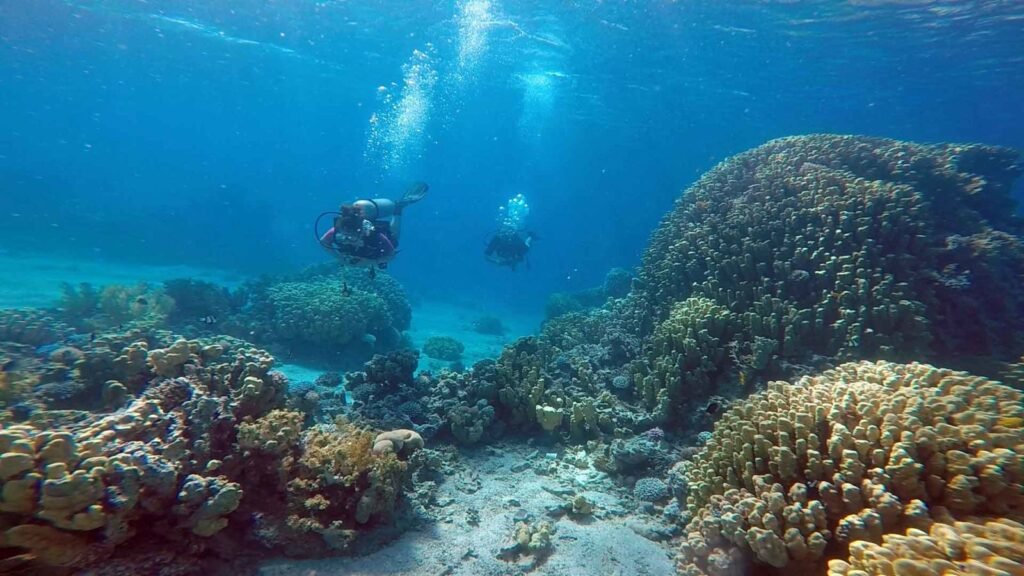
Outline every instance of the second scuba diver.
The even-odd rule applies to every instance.
[[[522,194],[519,194],[508,200],[506,206],[499,208],[498,229],[487,243],[484,254],[487,260],[500,266],[507,266],[514,271],[518,265],[524,261],[536,235],[525,229],[529,208],[526,199]]]
[[[405,207],[422,199],[427,193],[429,185],[418,181],[397,201],[385,198],[361,199],[340,206],[331,228],[318,238],[321,246],[337,258],[342,265],[368,267],[373,278],[377,269],[385,269],[398,252],[402,213]]]

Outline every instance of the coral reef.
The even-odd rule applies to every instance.
[[[272,286],[267,292],[272,307],[276,337],[282,340],[294,342],[299,346],[339,347],[388,325],[390,320],[383,302],[371,294],[359,291],[347,296],[343,295],[334,281],[326,279],[300,282],[285,282]]]
[[[642,502],[656,502],[664,499],[669,496],[669,489],[665,482],[656,478],[641,478],[635,483],[633,493],[635,498]]]
[[[636,321],[628,311],[634,308],[628,297],[606,308],[583,313],[571,313],[546,321],[539,336],[522,339],[507,347],[489,370],[473,370],[473,378],[492,384],[497,393],[496,398],[487,398],[503,423],[513,429],[532,430],[541,429],[560,434],[565,433],[574,441],[628,435],[632,432],[650,428],[654,421],[644,407],[623,401],[619,396],[627,387],[616,382],[629,379],[629,363],[639,357],[641,348]]]
[[[427,339],[424,343],[422,349],[423,353],[428,356],[435,359],[447,361],[456,361],[460,359],[465,348],[463,344],[456,339],[446,336],[434,336]]]
[[[488,362],[484,362],[467,374],[445,370],[431,380],[429,404],[432,411],[438,416],[442,423],[442,431],[448,431],[458,443],[468,445],[489,441],[501,435],[503,428],[497,417],[493,403],[497,402],[497,389],[482,377],[493,365]]]
[[[257,430],[288,430],[267,436],[253,435],[259,441],[247,454],[258,461],[249,468],[256,468],[270,480],[277,476],[277,482],[263,481],[261,487],[275,486],[276,490],[260,495],[268,502],[254,505],[260,516],[257,538],[265,545],[289,554],[320,555],[347,550],[358,538],[360,529],[388,519],[394,510],[408,471],[407,464],[397,458],[398,452],[373,451],[374,435],[341,420],[331,427],[315,427],[301,434],[301,414],[278,411],[252,423]]]
[[[901,574],[905,573],[934,574],[974,573],[983,574],[1020,574],[1024,565],[1024,525],[1007,519],[996,519],[983,522],[958,521],[944,519],[943,523],[934,523],[927,529],[909,528],[905,535],[887,534],[883,536],[881,545],[866,541],[858,541],[850,545],[850,561],[832,560],[828,566],[828,576],[847,576],[854,573],[872,575]]]
[[[113,412],[55,411],[44,409],[28,412],[22,422],[3,421],[0,431],[0,519],[5,529],[1,565],[28,573],[46,573],[50,570],[105,573],[115,566],[124,573],[193,573],[207,562],[232,563],[244,558],[245,542],[256,535],[266,552],[318,555],[339,551],[357,540],[362,530],[390,517],[407,477],[408,464],[398,459],[423,440],[398,434],[403,446],[374,454],[374,433],[343,424],[306,429],[303,414],[283,410],[287,381],[272,369],[274,360],[268,353],[231,338],[188,340],[166,333],[133,329],[125,334],[106,334],[90,342],[77,360],[75,384],[85,387]]]
[[[484,314],[473,321],[472,327],[475,332],[486,335],[502,336],[506,333],[507,329],[502,321],[499,317],[489,314]]]
[[[775,342],[774,353],[795,363],[813,353],[850,359],[875,357],[906,359],[948,355],[1018,354],[1024,319],[1024,254],[1020,239],[1021,224],[1013,214],[1009,188],[1020,170],[1014,150],[977,145],[926,145],[857,136],[813,135],[778,139],[727,160],[706,174],[687,191],[654,234],[639,271],[643,292],[657,318],[668,318],[675,304],[693,296],[706,297],[738,316],[745,346],[758,336]]]
[[[72,333],[71,328],[48,313],[37,309],[2,309],[0,313],[0,342],[11,342],[31,346],[41,346],[62,340]]]
[[[129,323],[135,323],[141,326],[162,327],[175,307],[174,299],[167,295],[161,287],[140,283],[133,286],[117,285],[108,285],[98,289],[87,283],[81,283],[77,287],[66,283],[61,286],[62,292],[59,305],[62,320],[81,331],[92,331],[117,328]]]
[[[555,293],[548,297],[545,309],[546,319],[553,319],[568,313],[581,312],[600,307],[610,299],[623,298],[629,294],[632,289],[633,279],[632,273],[622,268],[613,268],[608,272],[602,285],[573,293]]]
[[[677,413],[677,408],[689,401],[700,399],[723,387],[714,380],[722,380],[731,375],[723,368],[730,358],[725,343],[732,341],[737,330],[737,318],[727,309],[706,298],[693,297],[674,304],[667,318],[656,327],[647,347],[647,362],[634,364],[633,380],[636,386],[635,394],[647,409],[654,413],[656,421],[664,424]],[[756,358],[757,366],[765,367],[773,350],[770,345]]]
[[[873,138],[817,135],[777,140],[725,161],[694,184],[656,231],[638,275],[614,268],[598,288],[553,296],[540,334],[513,342],[497,358],[462,367],[462,344],[450,337],[429,338],[422,354],[453,363],[437,373],[416,372],[420,355],[406,346],[411,313],[403,291],[391,277],[326,266],[248,283],[233,291],[186,278],[155,286],[66,286],[59,310],[0,311],[0,572],[109,574],[188,573],[261,555],[317,556],[355,550],[375,528],[392,527],[414,478],[417,498],[444,508],[436,472],[446,457],[424,444],[478,445],[516,434],[531,436],[531,454],[501,469],[556,479],[542,489],[560,498],[544,512],[567,528],[636,512],[650,521],[626,529],[661,543],[680,535],[678,568],[682,574],[808,573],[850,576],[959,572],[1017,574],[1024,559],[1024,397],[1019,390],[967,372],[891,361],[930,360],[950,366],[977,366],[1013,385],[1024,381],[1024,248],[1008,189],[1019,170],[1013,151],[983,146],[927,146]],[[535,570],[553,549],[554,527],[516,510],[512,542],[497,554],[517,571]],[[291,384],[273,369],[274,359],[274,353],[350,371]],[[472,328],[480,333],[503,334],[501,320],[483,315]],[[479,477],[467,469],[457,481],[467,494],[481,490]],[[589,488],[602,483],[626,502],[624,506]],[[497,446],[462,454],[493,455]]]
[[[169,325],[173,327],[195,326],[207,318],[215,321],[241,311],[239,294],[233,294],[226,288],[204,281],[186,278],[178,278],[165,281],[163,285],[163,292],[174,301],[174,306],[167,318]]]
[[[613,268],[606,275],[603,286],[604,293],[606,298],[623,298],[628,295],[632,288],[633,280],[633,273],[623,268]]]
[[[308,362],[357,367],[370,355],[403,347],[402,331],[408,328],[411,320],[411,309],[401,288],[396,281],[383,273],[371,279],[361,270],[342,269],[332,266],[317,266],[294,275],[267,279],[242,285],[236,298],[246,301],[242,311],[229,317],[222,325],[223,330],[273,348],[276,353]]]
[[[1024,406],[1022,393],[987,379],[924,364],[849,363],[793,384],[773,381],[766,391],[734,404],[719,421],[704,450],[685,467],[688,507],[695,516],[679,553],[682,574],[739,574],[748,562],[800,570],[819,566],[825,557],[860,550],[858,541],[879,542],[884,534],[899,534],[910,528],[921,530],[944,518],[1020,520],[1024,515]]]

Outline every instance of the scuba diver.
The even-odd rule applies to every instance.
[[[342,265],[369,267],[371,279],[378,268],[385,269],[398,252],[402,213],[405,207],[422,199],[430,188],[425,183],[417,182],[397,201],[384,198],[370,199],[360,199],[348,204],[341,205],[338,212],[324,212],[317,220],[328,214],[335,214],[333,226],[322,235],[314,228],[320,245],[335,256]]]
[[[525,260],[527,253],[531,246],[534,237],[532,233],[506,229],[502,229],[495,233],[490,240],[485,250],[485,256],[487,260],[500,266],[508,266],[514,271],[519,263]]]
[[[507,201],[507,205],[499,208],[498,229],[487,243],[484,254],[487,260],[500,266],[508,266],[514,271],[519,264],[524,261],[536,235],[525,229],[525,220],[529,213],[529,207],[525,198],[522,194],[518,194]]]

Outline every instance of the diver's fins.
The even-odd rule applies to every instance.
[[[398,205],[401,208],[419,201],[427,194],[429,187],[425,182],[416,182],[407,190],[403,197],[399,200]]]

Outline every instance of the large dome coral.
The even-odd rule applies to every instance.
[[[1009,149],[978,145],[927,145],[858,136],[813,135],[778,139],[724,161],[693,184],[657,229],[643,259],[640,276],[655,319],[667,318],[674,304],[694,295],[708,298],[740,316],[743,326],[736,338],[739,348],[752,346],[756,338],[771,339],[778,357],[794,361],[815,354],[848,358],[916,359],[941,355],[1019,355],[1024,326],[1024,247],[1009,191],[1020,170],[1017,153]]]
[[[339,269],[335,266],[317,266],[294,275],[255,282],[244,287],[249,303],[243,312],[230,319],[228,329],[239,335],[276,347],[279,354],[311,361],[325,361],[353,365],[360,364],[368,353],[387,351],[401,344],[401,332],[410,327],[411,309],[404,292],[396,280],[385,274],[379,274],[372,278],[363,270]]]

